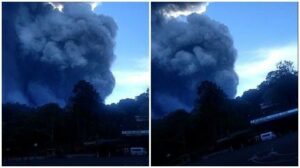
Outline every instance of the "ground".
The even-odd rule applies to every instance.
[[[286,165],[294,166],[298,166],[298,133],[291,133],[284,136],[268,141],[263,142],[234,151],[226,150],[211,154],[189,163],[186,165],[190,165],[194,166],[198,165],[205,166],[205,165],[210,166],[270,166],[288,166]]]
[[[7,161],[3,161],[2,165],[5,166],[147,166],[149,162],[148,160],[148,156],[136,156],[132,157],[118,157],[104,158],[86,157],[66,158],[46,159],[36,159],[24,161],[25,160],[18,160],[20,161],[13,160]]]

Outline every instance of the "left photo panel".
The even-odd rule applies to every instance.
[[[2,166],[145,166],[149,165],[149,85],[150,81],[149,58],[149,2],[127,2],[77,3],[66,2],[62,3],[26,2],[2,2],[2,122]]]

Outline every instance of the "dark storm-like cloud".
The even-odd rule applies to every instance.
[[[194,105],[194,101],[196,97],[196,88],[202,81],[209,80],[214,82],[220,86],[229,97],[234,97],[236,93],[236,88],[238,84],[238,77],[234,69],[234,64],[236,59],[237,53],[234,47],[232,38],[227,27],[225,25],[211,19],[208,16],[195,13],[187,16],[185,20],[174,18],[168,18],[160,11],[164,11],[164,7],[169,7],[168,3],[160,5],[160,3],[151,3],[155,6],[152,12],[152,43],[152,102],[153,116],[159,116],[179,108],[183,108],[188,110]],[[185,10],[191,3],[182,3]],[[197,5],[203,5],[201,2]],[[182,9],[177,7],[176,10]]]
[[[114,53],[115,39],[117,29],[117,25],[111,17],[93,13],[89,4],[85,3],[63,3],[64,7],[62,12],[53,9],[52,5],[45,3],[4,3],[3,7],[3,96],[4,102],[18,102],[33,105],[40,105],[49,102],[56,102],[62,105],[65,104],[75,83],[81,79],[85,79],[93,84],[103,99],[112,92],[115,84],[115,79],[110,70],[111,65],[115,57]]]

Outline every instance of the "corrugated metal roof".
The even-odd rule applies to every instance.
[[[293,108],[295,109],[292,109],[282,112],[274,114],[259,118],[255,119],[250,121],[250,124],[255,125],[270,121],[285,117],[293,114],[298,113],[298,108]]]

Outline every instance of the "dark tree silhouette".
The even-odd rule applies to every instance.
[[[262,110],[261,104],[270,103],[272,108],[268,110],[272,113],[293,107],[297,107],[298,97],[298,75],[294,68],[292,63],[288,61],[284,61],[277,64],[277,69],[269,73],[264,81],[256,88],[244,92],[242,96],[234,99],[229,99],[219,87],[215,83],[208,81],[202,82],[198,88],[197,93],[198,96],[193,109],[190,113],[180,110],[174,111],[160,119],[154,119],[152,122],[152,164],[157,165],[173,165],[180,162],[186,156],[193,159],[193,155],[205,155],[218,150],[230,147],[229,145],[235,145],[239,143],[236,139],[240,138],[251,129],[250,120],[269,113]],[[272,104],[279,104],[283,107],[278,106],[272,107]],[[241,143],[249,143],[245,141]]]
[[[262,93],[257,89],[250,89],[246,91],[245,91],[242,96],[244,101],[246,101],[251,104],[254,105],[259,105],[259,104],[261,101]]]
[[[58,104],[53,103],[49,103],[38,108],[37,116],[35,120],[36,124],[40,126],[37,128],[39,128],[41,132],[42,133],[48,137],[48,144],[46,144],[50,147],[55,147],[61,145],[65,140],[67,138],[64,133],[63,133],[65,129],[65,125],[63,109],[60,108]]]
[[[222,106],[224,105],[225,99],[226,97],[224,93],[217,85],[212,82],[208,81],[205,81],[201,83],[201,84],[198,88],[197,92],[198,94],[198,98],[196,106],[196,113],[198,113],[195,117],[197,121],[195,122],[199,125],[196,128],[200,130],[202,135],[200,135],[204,145],[213,145],[216,141],[218,139],[218,135],[220,134],[222,130],[221,123],[223,119],[222,116],[223,116],[222,111]]]
[[[148,129],[148,122],[143,125],[136,122],[136,115],[144,117],[148,117],[148,92],[142,94],[133,99],[122,100],[114,105],[104,105],[102,99],[91,84],[85,81],[79,81],[74,87],[73,92],[66,107],[62,108],[57,104],[51,103],[38,107],[31,107],[16,103],[11,103],[3,104],[2,120],[3,136],[3,159],[25,156],[41,155],[42,156],[62,156],[69,153],[94,152],[98,147],[86,147],[83,142],[90,141],[117,139],[123,138],[120,130],[129,129]],[[144,147],[148,149],[147,142],[148,138],[144,137],[145,141],[142,142]],[[133,143],[136,141],[133,137]]]
[[[298,100],[298,76],[297,71],[294,70],[294,67],[292,62],[288,61],[282,61],[284,62],[279,62],[277,65],[277,69],[274,71],[269,72],[267,76],[265,81],[260,84],[258,88],[259,88],[260,92],[262,92],[262,99],[264,103],[275,104],[279,104],[283,107],[286,107],[297,106]]]
[[[167,163],[180,156],[188,152],[190,144],[188,138],[191,137],[189,134],[190,114],[184,110],[179,109],[171,113],[160,120],[154,120],[152,131],[152,161],[154,165],[157,163]]]
[[[98,93],[93,86],[93,85],[86,81],[82,80],[75,84],[75,85],[73,89],[73,94],[71,98],[70,97],[70,102],[69,107],[71,111],[71,115],[74,120],[75,124],[75,128],[76,134],[77,135],[76,139],[81,143],[86,140],[89,139],[95,138],[96,134],[97,133],[102,125],[104,124],[99,121],[99,113],[103,112],[103,102],[101,98]],[[102,131],[104,130],[103,128]]]

